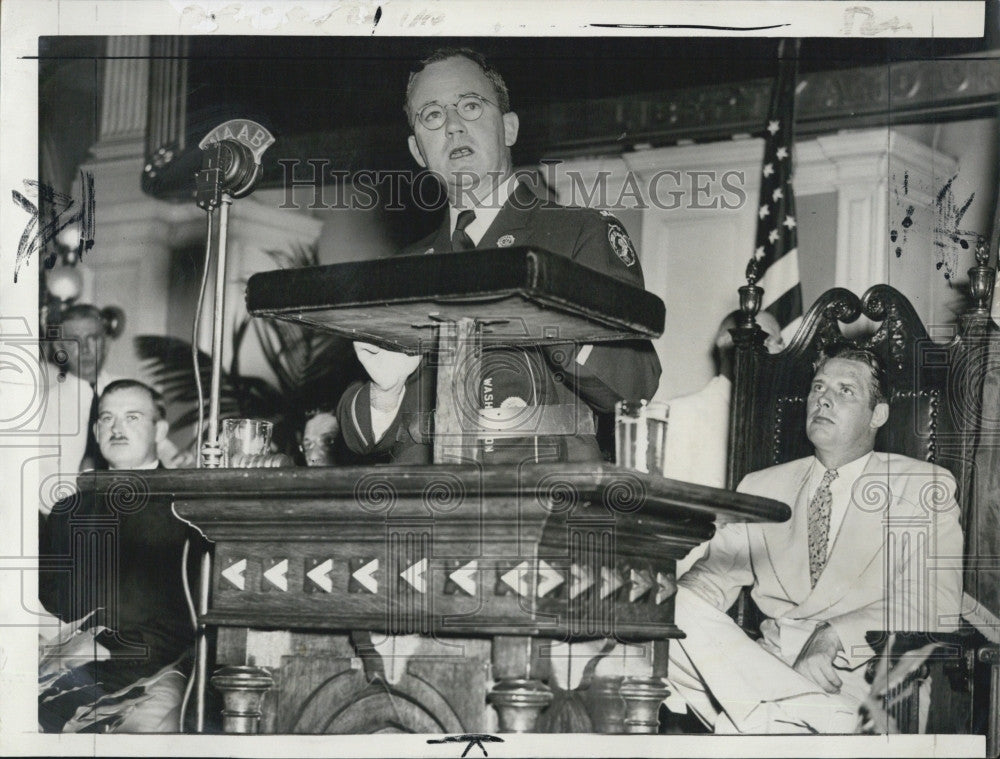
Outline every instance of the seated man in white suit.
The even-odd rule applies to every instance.
[[[670,643],[669,682],[692,710],[717,733],[854,733],[858,724],[858,705],[867,693],[863,666],[874,653],[865,640],[866,630],[948,630],[956,628],[960,609],[962,540],[953,476],[942,467],[903,456],[873,452],[875,435],[889,414],[885,373],[877,357],[868,351],[841,345],[819,360],[807,400],[806,431],[816,455],[749,474],[737,490],[784,501],[793,507],[790,521],[776,524],[729,524],[719,529],[704,556],[679,581],[675,620],[688,637]],[[751,640],[725,613],[745,585],[765,616],[759,641]]]

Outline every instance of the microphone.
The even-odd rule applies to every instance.
[[[198,147],[203,151],[202,169],[196,174],[197,189],[196,196],[197,205],[208,211],[218,206],[224,193],[234,199],[247,196],[253,191],[262,173],[261,159],[264,152],[276,140],[264,126],[247,119],[233,119],[218,126],[203,138]]]

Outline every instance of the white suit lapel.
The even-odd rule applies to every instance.
[[[785,488],[775,488],[769,496],[792,505],[792,517],[785,523],[760,525],[765,547],[764,553],[778,582],[789,600],[799,602],[807,597],[810,591],[808,548],[808,502],[811,494],[804,492],[813,458],[802,459],[802,468],[793,476],[784,479]]]

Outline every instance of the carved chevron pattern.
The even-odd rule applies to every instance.
[[[524,598],[548,599],[564,594],[570,601],[589,593],[602,600],[620,600],[632,604],[646,602],[660,605],[675,594],[676,586],[674,574],[646,566],[597,566],[581,563],[554,566],[545,560],[523,560],[498,567],[483,567],[478,560],[454,562],[449,566],[431,565],[429,558],[423,557],[399,567],[398,576],[402,589],[421,596],[433,592],[432,578],[444,575],[446,594],[476,597],[488,592],[494,595],[513,595]],[[257,590],[284,593],[306,592],[320,597],[338,590],[352,593],[377,595],[387,592],[386,566],[377,556],[359,557],[347,561],[328,557],[310,558],[241,556],[231,558],[219,569],[219,588],[225,592],[253,592]],[[251,573],[260,578],[256,587],[248,580]],[[252,563],[258,571],[254,574],[250,570]],[[293,582],[293,577],[301,577],[301,582]]]

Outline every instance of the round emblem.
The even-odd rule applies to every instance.
[[[531,354],[523,351],[503,350],[483,350],[479,365],[479,382],[480,391],[479,404],[480,408],[513,408],[538,405],[538,395],[543,389],[533,365]]]
[[[528,406],[527,402],[522,398],[518,396],[509,396],[500,403],[501,408],[519,408]]]
[[[498,247],[502,248],[511,246],[515,242],[513,235],[505,234],[498,239],[496,243]]]
[[[635,250],[626,232],[620,223],[615,220],[608,224],[608,238],[611,246],[615,253],[627,267],[633,266],[637,261]]]

